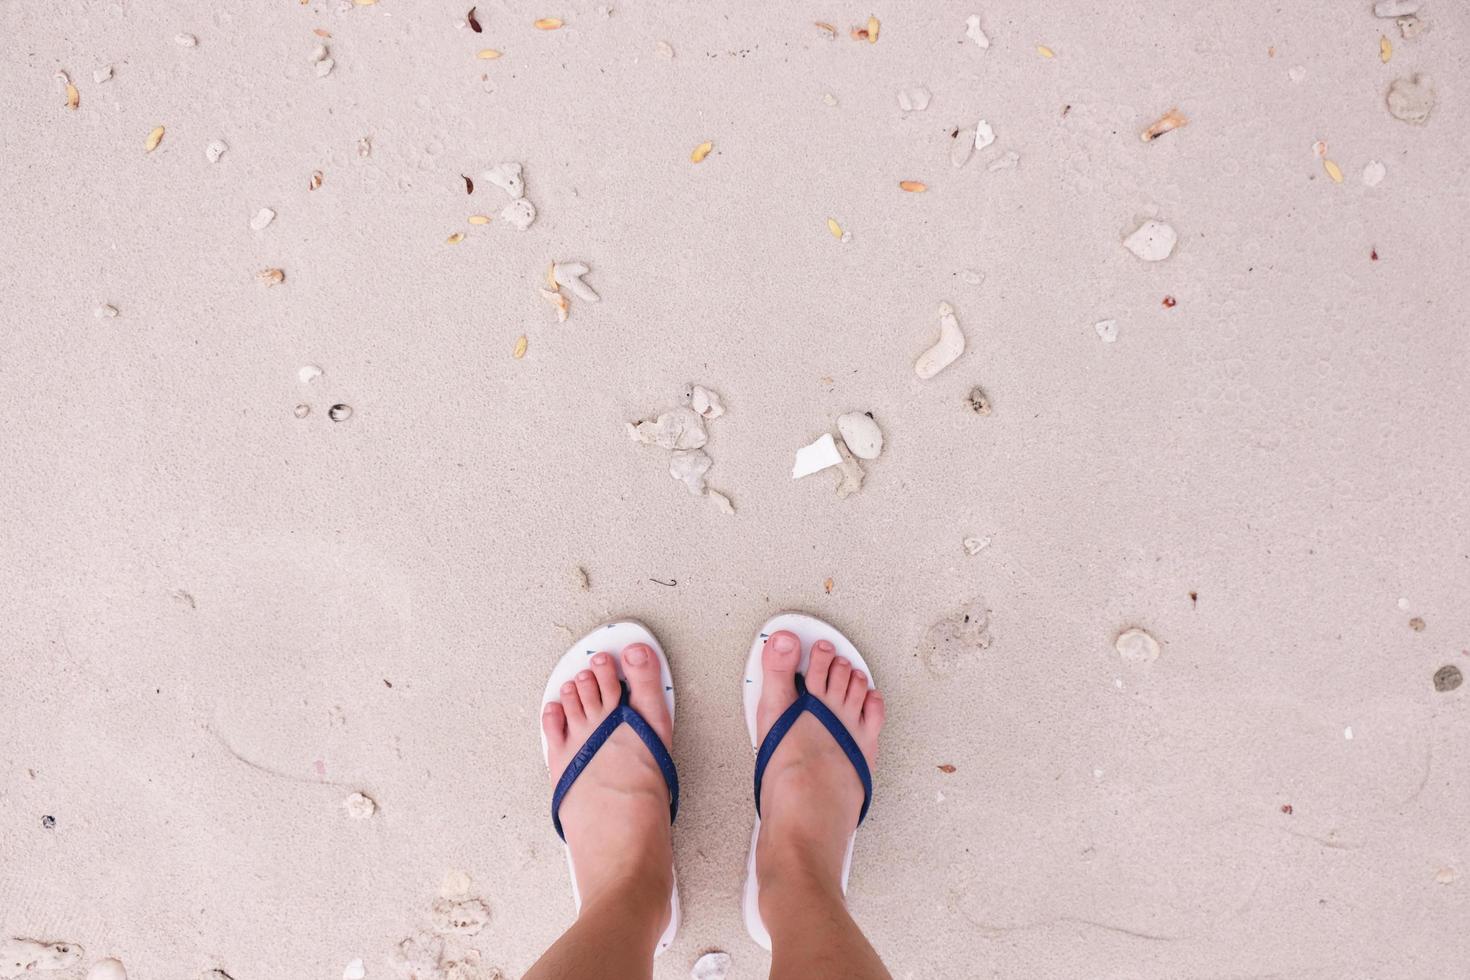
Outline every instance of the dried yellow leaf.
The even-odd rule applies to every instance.
[[[1055,57],[1054,51],[1045,45],[1037,45],[1036,48],[1037,53],[1044,58],[1051,59]]]
[[[513,352],[513,358],[518,359],[523,358],[526,353],[528,345],[528,339],[526,335],[521,335],[516,341]]]
[[[79,107],[80,98],[78,89],[72,83],[68,81],[65,86],[66,94],[66,102],[68,109],[75,110]]]
[[[267,268],[257,273],[257,280],[266,287],[270,287],[282,283],[285,279],[285,275],[283,270],[278,268]]]
[[[483,60],[493,60],[498,59],[502,56],[502,52],[498,50],[490,48],[480,50],[477,54],[477,58]]]
[[[1393,48],[1391,41],[1385,36],[1381,36],[1379,45],[1380,49],[1380,58],[1383,63],[1389,62],[1392,56]]]
[[[879,20],[874,15],[870,15],[866,24],[866,39],[869,44],[876,44],[879,36],[880,24]]]
[[[457,244],[463,241],[465,236],[462,232],[453,232],[446,240],[446,244],[453,245]]]
[[[558,18],[543,18],[535,21],[533,26],[540,30],[548,31],[558,29],[563,26],[563,21]]]
[[[697,146],[691,154],[690,160],[696,164],[702,162],[709,154],[712,151],[713,145],[712,141],[706,141]]]
[[[1324,169],[1335,184],[1343,182],[1343,175],[1338,165],[1330,159],[1324,159],[1323,164]]]
[[[840,240],[844,231],[835,219],[827,218],[827,228],[834,238]]]
[[[152,152],[160,145],[165,133],[165,127],[160,125],[152,129],[147,138],[145,145],[145,152]]]
[[[913,193],[921,193],[927,191],[927,185],[918,181],[904,180],[899,182],[899,185],[902,190]]]
[[[480,214],[476,214],[468,216],[468,223],[472,225],[484,225],[490,223],[491,219],[489,216]]]

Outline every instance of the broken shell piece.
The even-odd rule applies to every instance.
[[[1140,137],[1143,142],[1149,142],[1173,130],[1187,125],[1188,119],[1176,108],[1171,108],[1161,117],[1142,132]]]
[[[116,318],[119,314],[118,309],[110,304],[102,304],[94,309],[93,314],[95,318]]]
[[[221,158],[228,148],[226,142],[216,139],[211,141],[206,145],[205,152],[206,159],[211,163],[218,163]]]
[[[627,424],[627,431],[632,440],[648,445],[652,445],[671,450],[699,449],[707,443],[708,437],[701,415],[689,407],[677,407],[661,414],[654,420]]]
[[[981,27],[979,14],[971,14],[966,19],[966,36],[974,41],[981,50],[988,49],[990,45],[989,39]]]
[[[58,71],[55,76],[58,80],[62,82],[65,94],[67,108],[73,110],[79,109],[80,99],[80,95],[78,90],[71,80],[69,75],[64,71]]]
[[[340,403],[332,405],[329,409],[328,415],[331,420],[335,422],[343,422],[348,420],[352,417],[353,409],[348,405]]]
[[[357,958],[349,962],[344,968],[342,976],[344,980],[365,980],[367,975],[365,966],[361,958]]]
[[[991,540],[989,537],[975,537],[966,537],[962,542],[964,550],[967,555],[972,557],[976,555],[990,544]]]
[[[311,411],[310,405],[305,403],[301,403],[294,407],[293,413],[297,419],[302,419],[310,415]]]
[[[327,58],[328,50],[324,44],[318,43],[313,48],[309,56],[310,60],[314,63],[323,61]]]
[[[713,145],[712,141],[705,141],[697,146],[692,152],[690,158],[691,162],[697,164],[702,162],[709,155],[712,150]]]
[[[1047,46],[1043,45],[1037,45],[1036,48],[1037,53],[1044,58],[1049,59],[1055,59],[1055,52]]]
[[[483,179],[500,188],[513,198],[521,198],[524,194],[524,181],[522,175],[522,165],[517,162],[505,162],[497,165],[481,173]]]
[[[278,268],[267,268],[257,273],[257,279],[263,286],[270,287],[282,283],[285,279],[284,271]]]
[[[701,955],[695,963],[691,971],[691,980],[726,980],[732,967],[732,957],[728,953],[721,951],[712,951]]]
[[[919,378],[926,380],[931,379],[960,356],[965,349],[965,338],[959,327],[952,307],[946,301],[939,304],[939,337],[935,344],[919,356],[915,363],[915,371]]]
[[[839,499],[844,499],[860,490],[862,486],[865,474],[861,465],[844,443],[839,441],[835,445],[840,457],[839,470],[839,480],[836,486],[836,493]]]
[[[573,295],[586,302],[593,303],[600,301],[599,295],[581,279],[591,270],[583,263],[575,262],[554,263],[552,267],[552,277],[557,284],[570,290]]]
[[[1299,83],[1305,78],[1306,71],[1305,67],[1298,65],[1289,69],[1287,73],[1289,80],[1294,83]]]
[[[835,219],[827,218],[827,227],[829,232],[834,238],[841,241],[845,232]]]
[[[469,216],[467,220],[470,225],[481,226],[490,223],[491,219],[488,215],[474,214]]]
[[[1369,187],[1375,187],[1383,180],[1386,175],[1386,167],[1380,161],[1370,161],[1364,168],[1362,174],[1362,182]]]
[[[150,132],[145,143],[145,152],[150,153],[154,151],[161,143],[165,134],[165,127],[160,125],[153,128]]]
[[[838,100],[832,93],[828,92],[822,96],[824,104],[830,107],[834,107],[838,105]]]
[[[1387,64],[1392,58],[1393,48],[1391,41],[1385,36],[1380,36],[1380,61]]]
[[[1160,651],[1160,646],[1157,640],[1144,630],[1137,628],[1128,628],[1115,637],[1114,647],[1124,660],[1137,663],[1151,662],[1157,659]]]
[[[558,18],[542,18],[535,21],[532,25],[539,30],[549,31],[556,30],[563,26],[564,22]]]
[[[1153,262],[1165,259],[1171,254],[1177,242],[1177,234],[1173,228],[1166,223],[1155,220],[1147,220],[1125,238],[1123,244],[1136,256],[1145,261]]]
[[[675,57],[675,53],[671,44],[663,39],[656,42],[656,53],[660,56],[670,60]]]
[[[924,86],[912,86],[898,91],[897,98],[901,109],[906,112],[926,110],[931,100],[931,93]]]
[[[1436,871],[1435,878],[1436,883],[1447,885],[1452,883],[1457,879],[1458,875],[1457,871],[1453,868],[1449,867],[1442,867]]]
[[[107,958],[94,963],[86,975],[86,980],[127,980],[126,970],[121,962],[114,958]]]
[[[13,938],[0,942],[0,970],[6,970],[0,977],[26,977],[45,972],[68,970],[82,960],[84,950],[75,944],[62,942],[48,943],[27,939]]]
[[[470,898],[457,901],[442,897],[435,900],[431,907],[431,917],[436,931],[444,934],[477,935],[489,922],[491,917],[489,907],[480,899]]]
[[[552,290],[541,287],[539,291],[541,296],[555,308],[558,323],[564,323],[568,319],[570,306],[568,298],[557,290]]]
[[[95,84],[101,84],[113,78],[113,66],[107,65],[93,71],[92,76]]]
[[[330,58],[326,58],[317,62],[315,66],[315,73],[317,77],[325,77],[330,74],[333,69],[335,64],[334,59]]]
[[[356,820],[363,820],[371,818],[377,812],[377,806],[374,800],[360,792],[354,792],[343,801],[344,808],[349,818]],[[338,407],[346,406],[334,406],[333,411]],[[334,421],[339,420],[334,417]]]
[[[824,433],[819,439],[797,451],[792,472],[793,479],[799,479],[841,463],[842,459],[831,433]]]
[[[718,418],[724,414],[725,410],[719,395],[715,392],[701,385],[695,384],[687,388],[686,403],[703,418],[707,420]]]
[[[481,60],[496,60],[503,56],[500,50],[490,48],[486,48],[478,51],[476,57]]]
[[[976,123],[974,145],[977,150],[984,149],[994,143],[996,138],[993,129],[986,120],[982,119]],[[996,169],[992,164],[991,169]]]
[[[1432,77],[1420,74],[1407,78],[1399,78],[1392,83],[1386,97],[1386,103],[1390,112],[1394,117],[1410,124],[1421,125],[1426,123],[1435,105],[1436,97]]]
[[[910,193],[922,193],[927,191],[927,185],[922,182],[910,180],[900,180],[899,187],[903,190]]]
[[[1324,159],[1323,164],[1324,169],[1330,178],[1335,183],[1342,183],[1343,179],[1343,175],[1339,166],[1333,161],[1329,159]]]
[[[992,172],[1003,170],[1015,169],[1019,161],[1019,154],[1014,151],[1006,151],[991,162],[987,167],[987,171]]]
[[[878,458],[883,447],[883,433],[871,414],[859,412],[852,412],[838,416],[837,425],[843,441],[852,454],[861,459],[870,460]]]
[[[301,384],[311,384],[323,376],[323,369],[317,365],[313,364],[306,364],[298,369],[298,379]]]
[[[310,175],[308,185],[308,189],[312,191],[318,189],[322,186],[324,179],[323,171],[317,170]]]
[[[735,509],[728,496],[712,489],[707,489],[706,494],[711,500],[714,505],[725,515],[735,515]]]
[[[188,33],[180,33],[174,36],[174,41],[178,46],[191,48],[197,46],[198,40],[196,36]]]
[[[270,224],[276,216],[276,212],[269,208],[260,208],[251,219],[249,225],[252,231],[261,231]]]
[[[1378,0],[1374,3],[1373,10],[1374,15],[1380,18],[1389,19],[1415,14],[1422,4],[1422,0]]]
[[[500,213],[501,220],[505,222],[518,231],[526,231],[536,219],[536,210],[529,200],[520,198],[509,203]]]
[[[679,450],[671,453],[669,470],[671,477],[684,483],[691,495],[702,495],[706,492],[705,475],[712,465],[712,459],[703,450]]]
[[[956,131],[952,139],[950,151],[950,163],[957,168],[963,167],[970,159],[976,147],[977,131],[974,127],[969,127]]]
[[[958,274],[962,281],[970,285],[979,286],[985,281],[985,277],[984,273],[978,270],[968,269],[960,271]]]
[[[1110,319],[1108,320],[1098,321],[1094,326],[1097,333],[1103,342],[1109,343],[1116,342],[1118,335],[1118,328],[1116,320]]]
[[[985,416],[992,414],[992,407],[987,395],[981,387],[977,386],[971,389],[966,399],[966,403],[972,411],[978,415]]]
[[[1427,26],[1426,21],[1413,15],[1397,18],[1396,23],[1400,30],[1402,38],[1411,40],[1423,33]]]

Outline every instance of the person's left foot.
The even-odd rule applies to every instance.
[[[566,794],[559,812],[563,830],[574,860],[577,882],[584,906],[633,887],[651,893],[643,896],[658,913],[658,934],[667,926],[673,877],[669,792],[660,769],[639,736],[625,724],[616,728]],[[548,745],[548,764],[553,788],[586,739],[619,704],[621,694],[615,653],[601,652],[590,658],[590,667],[562,686],[559,700],[544,705],[541,721]],[[632,644],[622,651],[621,660],[629,689],[629,702],[669,748],[672,742],[672,721],[664,697],[659,660],[647,644]]]

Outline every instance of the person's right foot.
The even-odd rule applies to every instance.
[[[772,883],[795,869],[817,875],[823,884],[840,890],[842,862],[861,809],[864,789],[854,767],[831,734],[809,711],[800,715],[773,754],[762,780],[760,837],[757,846],[756,862],[763,908]],[[844,658],[839,658],[830,640],[815,642],[805,678],[807,690],[835,713],[860,747],[871,771],[875,764],[878,736],[886,714],[882,696],[868,686],[868,678]],[[797,698],[794,676],[802,655],[800,638],[787,630],[771,634],[762,651],[764,681],[757,713],[757,733],[762,742],[775,721]]]

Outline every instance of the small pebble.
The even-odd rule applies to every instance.
[[[365,820],[371,818],[377,811],[377,806],[374,800],[360,792],[354,792],[342,802],[349,818],[356,820]]]
[[[725,980],[732,968],[733,962],[731,955],[722,951],[710,951],[700,956],[693,966],[690,975],[693,980]]]
[[[1177,242],[1177,233],[1169,224],[1155,220],[1147,220],[1125,238],[1123,243],[1128,250],[1143,261],[1154,262],[1160,261],[1169,257]]]
[[[196,36],[188,33],[180,33],[174,36],[174,42],[181,47],[192,48],[197,46],[198,40]]]
[[[1118,326],[1116,320],[1110,319],[1097,322],[1094,326],[1097,333],[1103,342],[1109,343],[1116,342],[1118,335]]]
[[[329,418],[335,422],[341,422],[350,419],[353,413],[353,409],[348,405],[339,403],[332,406],[329,410]]]
[[[310,384],[323,376],[323,369],[314,364],[307,364],[298,369],[298,380],[303,384]]]
[[[1460,687],[1463,681],[1463,675],[1459,667],[1451,664],[1443,666],[1437,670],[1433,676],[1433,684],[1436,692],[1447,693]]]
[[[250,228],[255,231],[261,231],[272,222],[276,216],[276,212],[269,208],[260,208],[252,218],[250,222]]]
[[[1344,727],[1343,735],[1345,740],[1351,740],[1355,737],[1351,726]]]
[[[1298,65],[1289,69],[1287,73],[1289,80],[1293,83],[1300,83],[1305,78],[1306,70],[1304,66]]]
[[[93,314],[95,318],[116,318],[119,314],[118,309],[110,304],[102,304],[94,309]]]
[[[871,414],[859,412],[850,412],[838,417],[837,426],[844,443],[854,456],[866,460],[876,459],[880,455],[883,444],[883,433]]]
[[[1115,648],[1124,660],[1137,663],[1151,662],[1159,658],[1160,646],[1157,640],[1147,632],[1138,628],[1130,628],[1117,635],[1114,644]]]
[[[972,557],[976,555],[991,543],[990,537],[982,537],[974,536],[963,539],[963,547],[966,554]]]
[[[1377,160],[1368,162],[1362,172],[1362,183],[1369,187],[1375,187],[1386,177],[1386,166]]]
[[[358,958],[351,961],[347,964],[343,971],[343,980],[364,980],[367,974],[365,966],[362,959]]]
[[[317,77],[325,77],[330,74],[333,69],[335,64],[334,59],[326,58],[317,62],[315,66],[315,73]]]
[[[521,198],[511,202],[502,210],[500,215],[501,219],[518,231],[526,231],[536,219],[536,210],[529,200]]]
[[[221,158],[228,148],[226,142],[216,139],[211,141],[206,145],[205,152],[206,159],[211,163],[218,163]]]
[[[966,403],[973,413],[983,416],[989,416],[992,412],[992,407],[987,395],[981,387],[976,386],[971,389],[966,399]]]
[[[976,150],[984,149],[994,143],[996,138],[993,129],[986,120],[982,119],[977,122],[975,129],[974,146]],[[992,164],[991,169],[996,169]]]
[[[662,40],[656,41],[656,53],[660,56],[671,60],[676,56],[672,46],[669,42]]]
[[[109,64],[93,71],[92,76],[95,84],[101,84],[113,78],[113,67]]]
[[[1436,103],[1436,95],[1432,79],[1426,75],[1415,75],[1411,78],[1399,78],[1392,83],[1386,97],[1386,104],[1391,115],[1404,122],[1416,125],[1422,125],[1426,123]]]
[[[108,958],[99,961],[92,966],[86,975],[86,980],[127,980],[127,975],[123,964],[115,958]]]
[[[310,54],[310,59],[313,63],[317,63],[326,59],[328,55],[328,51],[325,45],[319,43],[315,45]]]
[[[293,411],[296,418],[301,419],[305,418],[310,415],[311,411],[310,404],[302,403],[297,405]]]
[[[54,829],[56,825],[56,818],[51,815],[43,815],[41,819],[41,823],[44,829]]]

